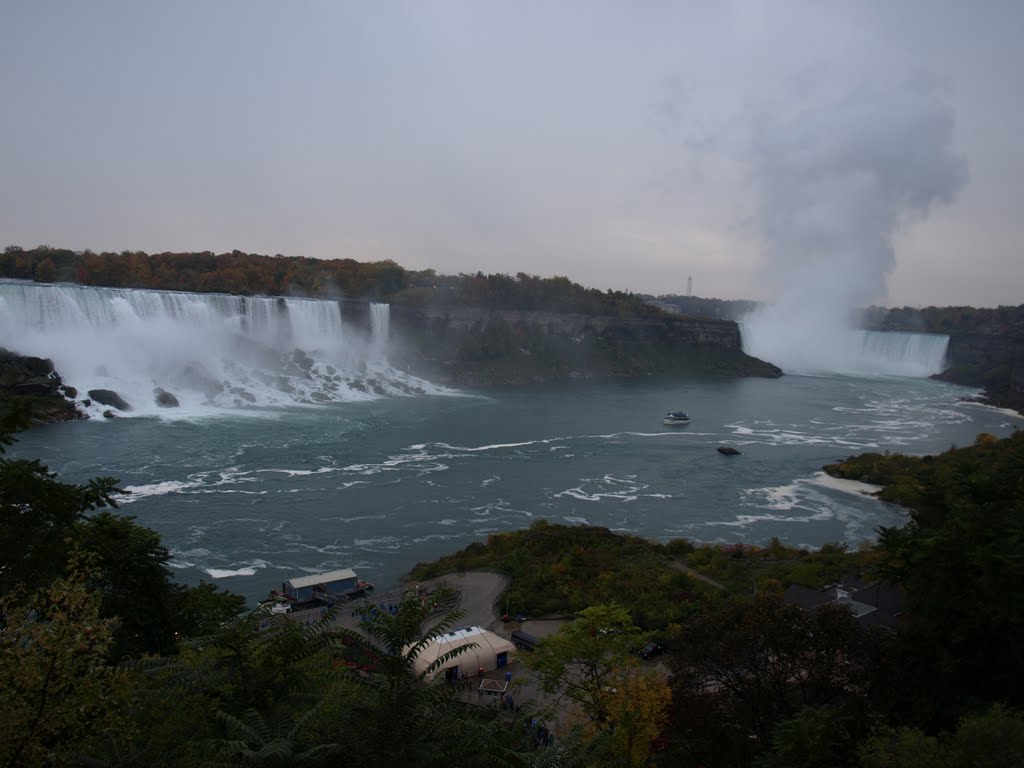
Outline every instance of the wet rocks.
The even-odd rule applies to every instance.
[[[742,453],[734,448],[730,446],[719,446],[716,450],[721,454],[729,456],[739,455]]]
[[[81,418],[73,403],[74,389],[65,387],[50,360],[31,356],[22,356],[0,347],[0,412],[10,405],[25,410],[33,421],[42,422],[67,421]]]
[[[177,398],[171,393],[166,391],[159,387],[154,390],[155,403],[160,407],[179,407],[180,404]]]
[[[106,405],[122,411],[131,411],[132,407],[116,392],[112,390],[100,389],[88,390],[88,395],[90,399],[102,405]]]

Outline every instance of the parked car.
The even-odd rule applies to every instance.
[[[666,651],[666,646],[660,643],[652,641],[643,646],[638,652],[639,657],[644,660],[648,660],[662,654]]]
[[[534,650],[540,639],[522,630],[513,630],[511,633],[511,641],[517,648],[528,651]]]

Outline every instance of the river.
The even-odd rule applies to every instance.
[[[40,458],[68,482],[112,474],[130,492],[120,509],[159,533],[171,553],[175,578],[187,584],[209,579],[255,601],[290,576],[345,567],[380,585],[392,585],[417,561],[434,559],[495,532],[521,528],[540,518],[556,523],[598,525],[663,541],[683,537],[700,542],[765,544],[773,535],[787,543],[810,547],[838,541],[852,546],[874,537],[877,527],[901,524],[906,513],[824,477],[821,465],[868,450],[924,454],[971,443],[980,431],[1003,437],[1022,424],[1017,416],[962,400],[971,390],[925,379],[786,376],[779,379],[642,379],[540,387],[504,392],[433,394],[306,406],[228,408],[200,413],[169,410],[165,414],[41,426],[20,435],[12,455]],[[664,411],[688,410],[693,422],[680,428],[661,425]],[[742,455],[727,457],[715,451],[718,445],[733,445]]]

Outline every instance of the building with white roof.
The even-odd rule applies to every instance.
[[[440,657],[449,652],[462,648],[466,649],[427,675],[426,679],[430,680],[440,676],[446,679],[459,679],[480,674],[481,669],[485,672],[495,671],[513,662],[516,648],[513,643],[490,631],[478,626],[452,630],[434,639],[432,643],[423,649],[415,661],[416,671],[421,674]]]
[[[326,593],[344,593],[355,588],[357,584],[357,574],[351,569],[341,569],[328,572],[292,578],[285,581],[282,586],[282,592],[285,596],[300,602],[314,599],[314,593],[318,591]]]

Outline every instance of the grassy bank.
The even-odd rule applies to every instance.
[[[556,525],[540,519],[527,529],[490,535],[485,542],[477,542],[434,562],[416,564],[409,577],[418,581],[447,573],[489,568],[509,575],[512,584],[498,607],[502,611],[533,616],[574,613],[587,607],[613,601],[627,607],[635,623],[648,630],[659,630],[677,624],[709,602],[761,592],[780,592],[793,582],[814,588],[849,573],[869,570],[874,560],[871,548],[851,551],[840,545],[828,545],[814,552],[786,546],[775,540],[767,547],[743,546],[699,546],[682,539],[661,543],[630,535],[614,533],[605,528]],[[722,590],[686,574],[683,566],[722,584]]]

